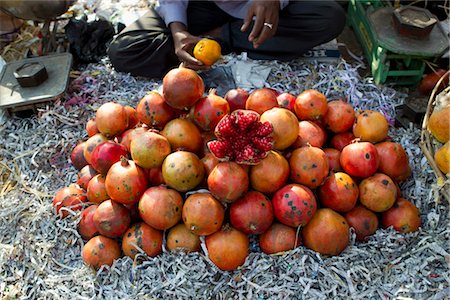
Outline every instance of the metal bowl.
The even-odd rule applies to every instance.
[[[26,0],[2,0],[0,3],[0,8],[4,11],[18,18],[26,20],[43,21],[56,19],[59,16],[65,13],[68,9],[76,0],[32,0],[34,1]]]

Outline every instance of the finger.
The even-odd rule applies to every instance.
[[[245,16],[243,25],[241,27],[241,32],[243,32],[247,31],[250,25],[254,15],[254,13],[252,9],[249,9],[247,12],[246,16]]]
[[[252,30],[249,35],[249,39],[247,39],[251,42],[259,36],[263,28],[264,19],[263,17],[259,17],[257,16],[254,23]]]
[[[196,65],[200,66],[204,64],[199,60],[198,60],[192,56],[187,52],[185,51],[181,51],[178,56],[179,56],[179,58],[183,63],[192,65]]]
[[[207,70],[211,68],[211,66],[203,65],[202,66],[190,64],[188,63],[184,63],[184,67],[187,68],[194,70]]]
[[[276,29],[274,25],[271,30],[268,26],[263,26],[263,28],[259,36],[255,39],[254,38],[253,44],[254,48],[258,48],[261,44],[272,36],[273,36],[273,33]]]

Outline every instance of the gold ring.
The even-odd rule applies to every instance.
[[[271,29],[273,28],[273,24],[265,22],[266,23],[262,24],[270,29]]]

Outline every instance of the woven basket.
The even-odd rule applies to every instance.
[[[444,197],[450,202],[450,197],[449,193],[450,189],[450,180],[438,167],[434,158],[434,156],[439,144],[435,140],[431,133],[427,130],[429,119],[435,107],[436,103],[436,98],[440,93],[438,93],[438,88],[442,83],[444,79],[450,75],[450,71],[447,71],[445,75],[441,77],[432,91],[428,103],[426,112],[422,124],[420,146],[423,152],[434,172],[436,176],[438,185]],[[441,93],[450,93],[450,86],[447,86]]]

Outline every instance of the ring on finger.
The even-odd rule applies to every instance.
[[[273,24],[271,23],[264,22],[263,25],[267,27],[271,30],[272,30],[273,26]]]

